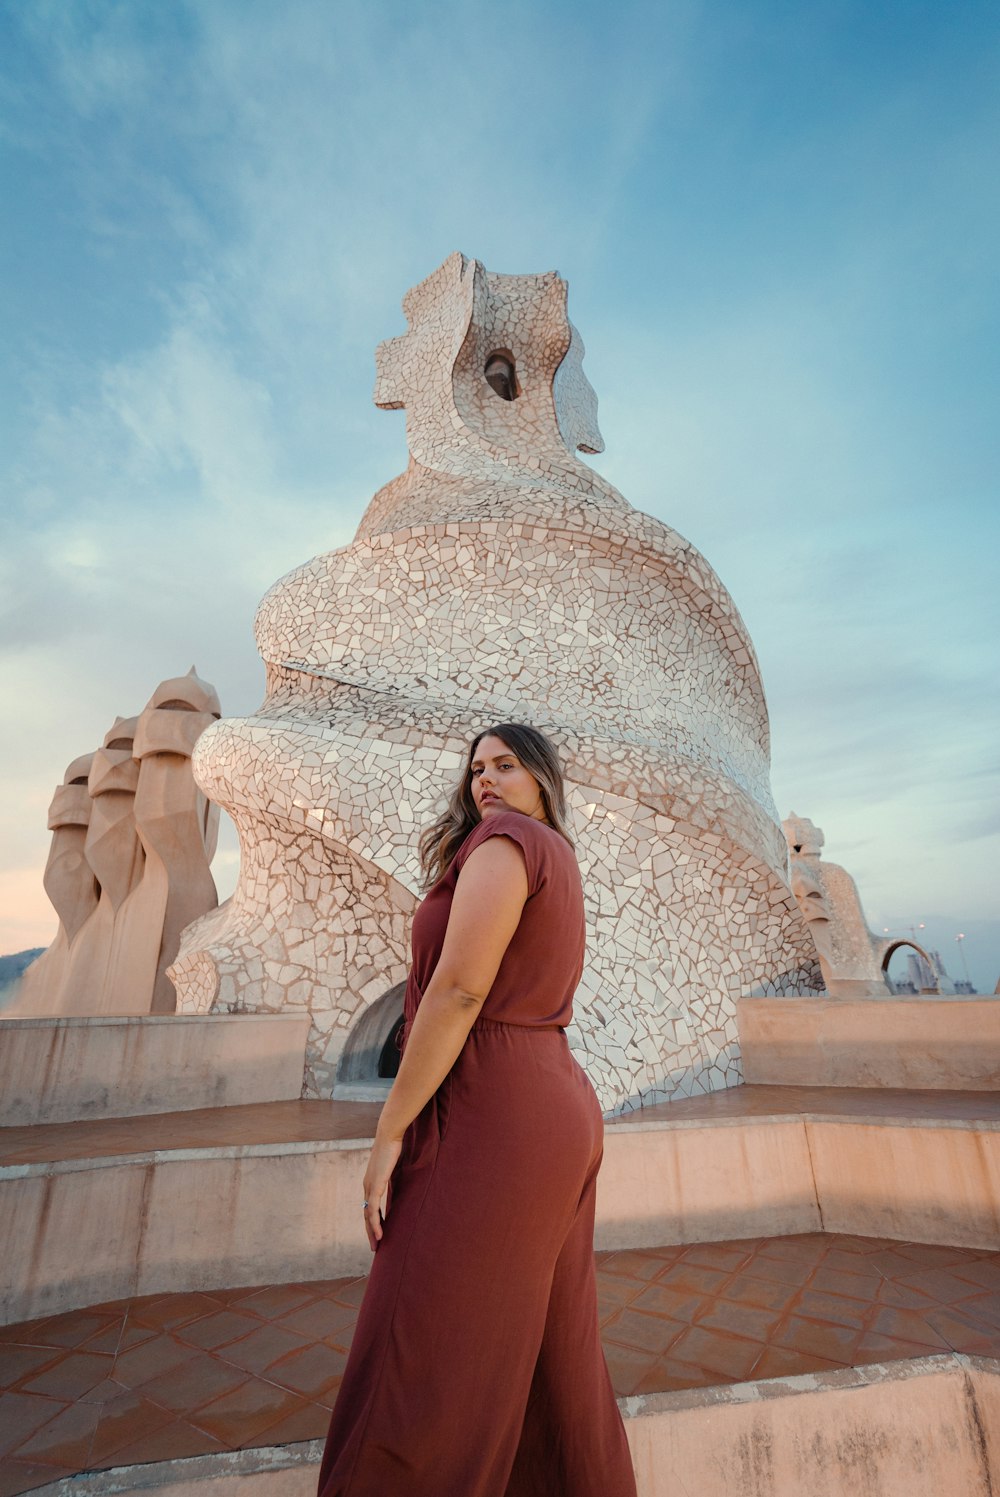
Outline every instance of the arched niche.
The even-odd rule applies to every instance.
[[[381,1100],[388,1092],[398,1069],[400,1054],[395,1040],[403,1021],[403,1002],[406,983],[401,981],[367,1007],[350,1032],[339,1063],[332,1095],[337,1100]]]

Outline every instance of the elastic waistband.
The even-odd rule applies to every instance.
[[[558,1024],[521,1024],[514,1022],[497,1020],[484,1016],[480,1016],[473,1022],[472,1030],[483,1029],[509,1030],[519,1033],[530,1033],[540,1031],[564,1031],[566,1026]]]
[[[486,1016],[479,1016],[473,1023],[470,1033],[487,1031],[508,1032],[516,1035],[556,1031],[565,1033],[566,1026],[561,1024],[529,1025],[497,1020]],[[401,1026],[396,1036],[396,1047],[402,1053],[409,1035],[412,1022],[408,1021]]]

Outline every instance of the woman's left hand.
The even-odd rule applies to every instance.
[[[388,1213],[388,1205],[385,1213],[380,1210],[381,1202],[386,1193],[390,1177],[399,1159],[402,1149],[402,1139],[381,1139],[376,1132],[375,1142],[369,1158],[363,1181],[365,1225],[371,1250],[374,1252],[383,1234],[383,1222]]]

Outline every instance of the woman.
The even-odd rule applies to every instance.
[[[382,1111],[364,1179],[364,1211],[373,1264],[326,1444],[319,1482],[320,1497],[636,1497],[631,1459],[599,1338],[593,1255],[594,1198],[603,1144],[603,1119],[593,1087],[571,1053],[565,1033],[584,957],[584,915],[579,869],[568,835],[561,773],[554,748],[537,729],[505,722],[477,736],[446,813],[421,837],[421,856],[430,889],[414,917],[400,1069]]]

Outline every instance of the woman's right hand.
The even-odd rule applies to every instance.
[[[385,1212],[380,1210],[382,1199],[386,1196],[389,1180],[401,1154],[402,1138],[381,1138],[377,1131],[375,1141],[370,1154],[363,1181],[365,1225],[370,1247],[373,1253],[383,1234],[383,1223],[388,1213],[388,1206]]]

